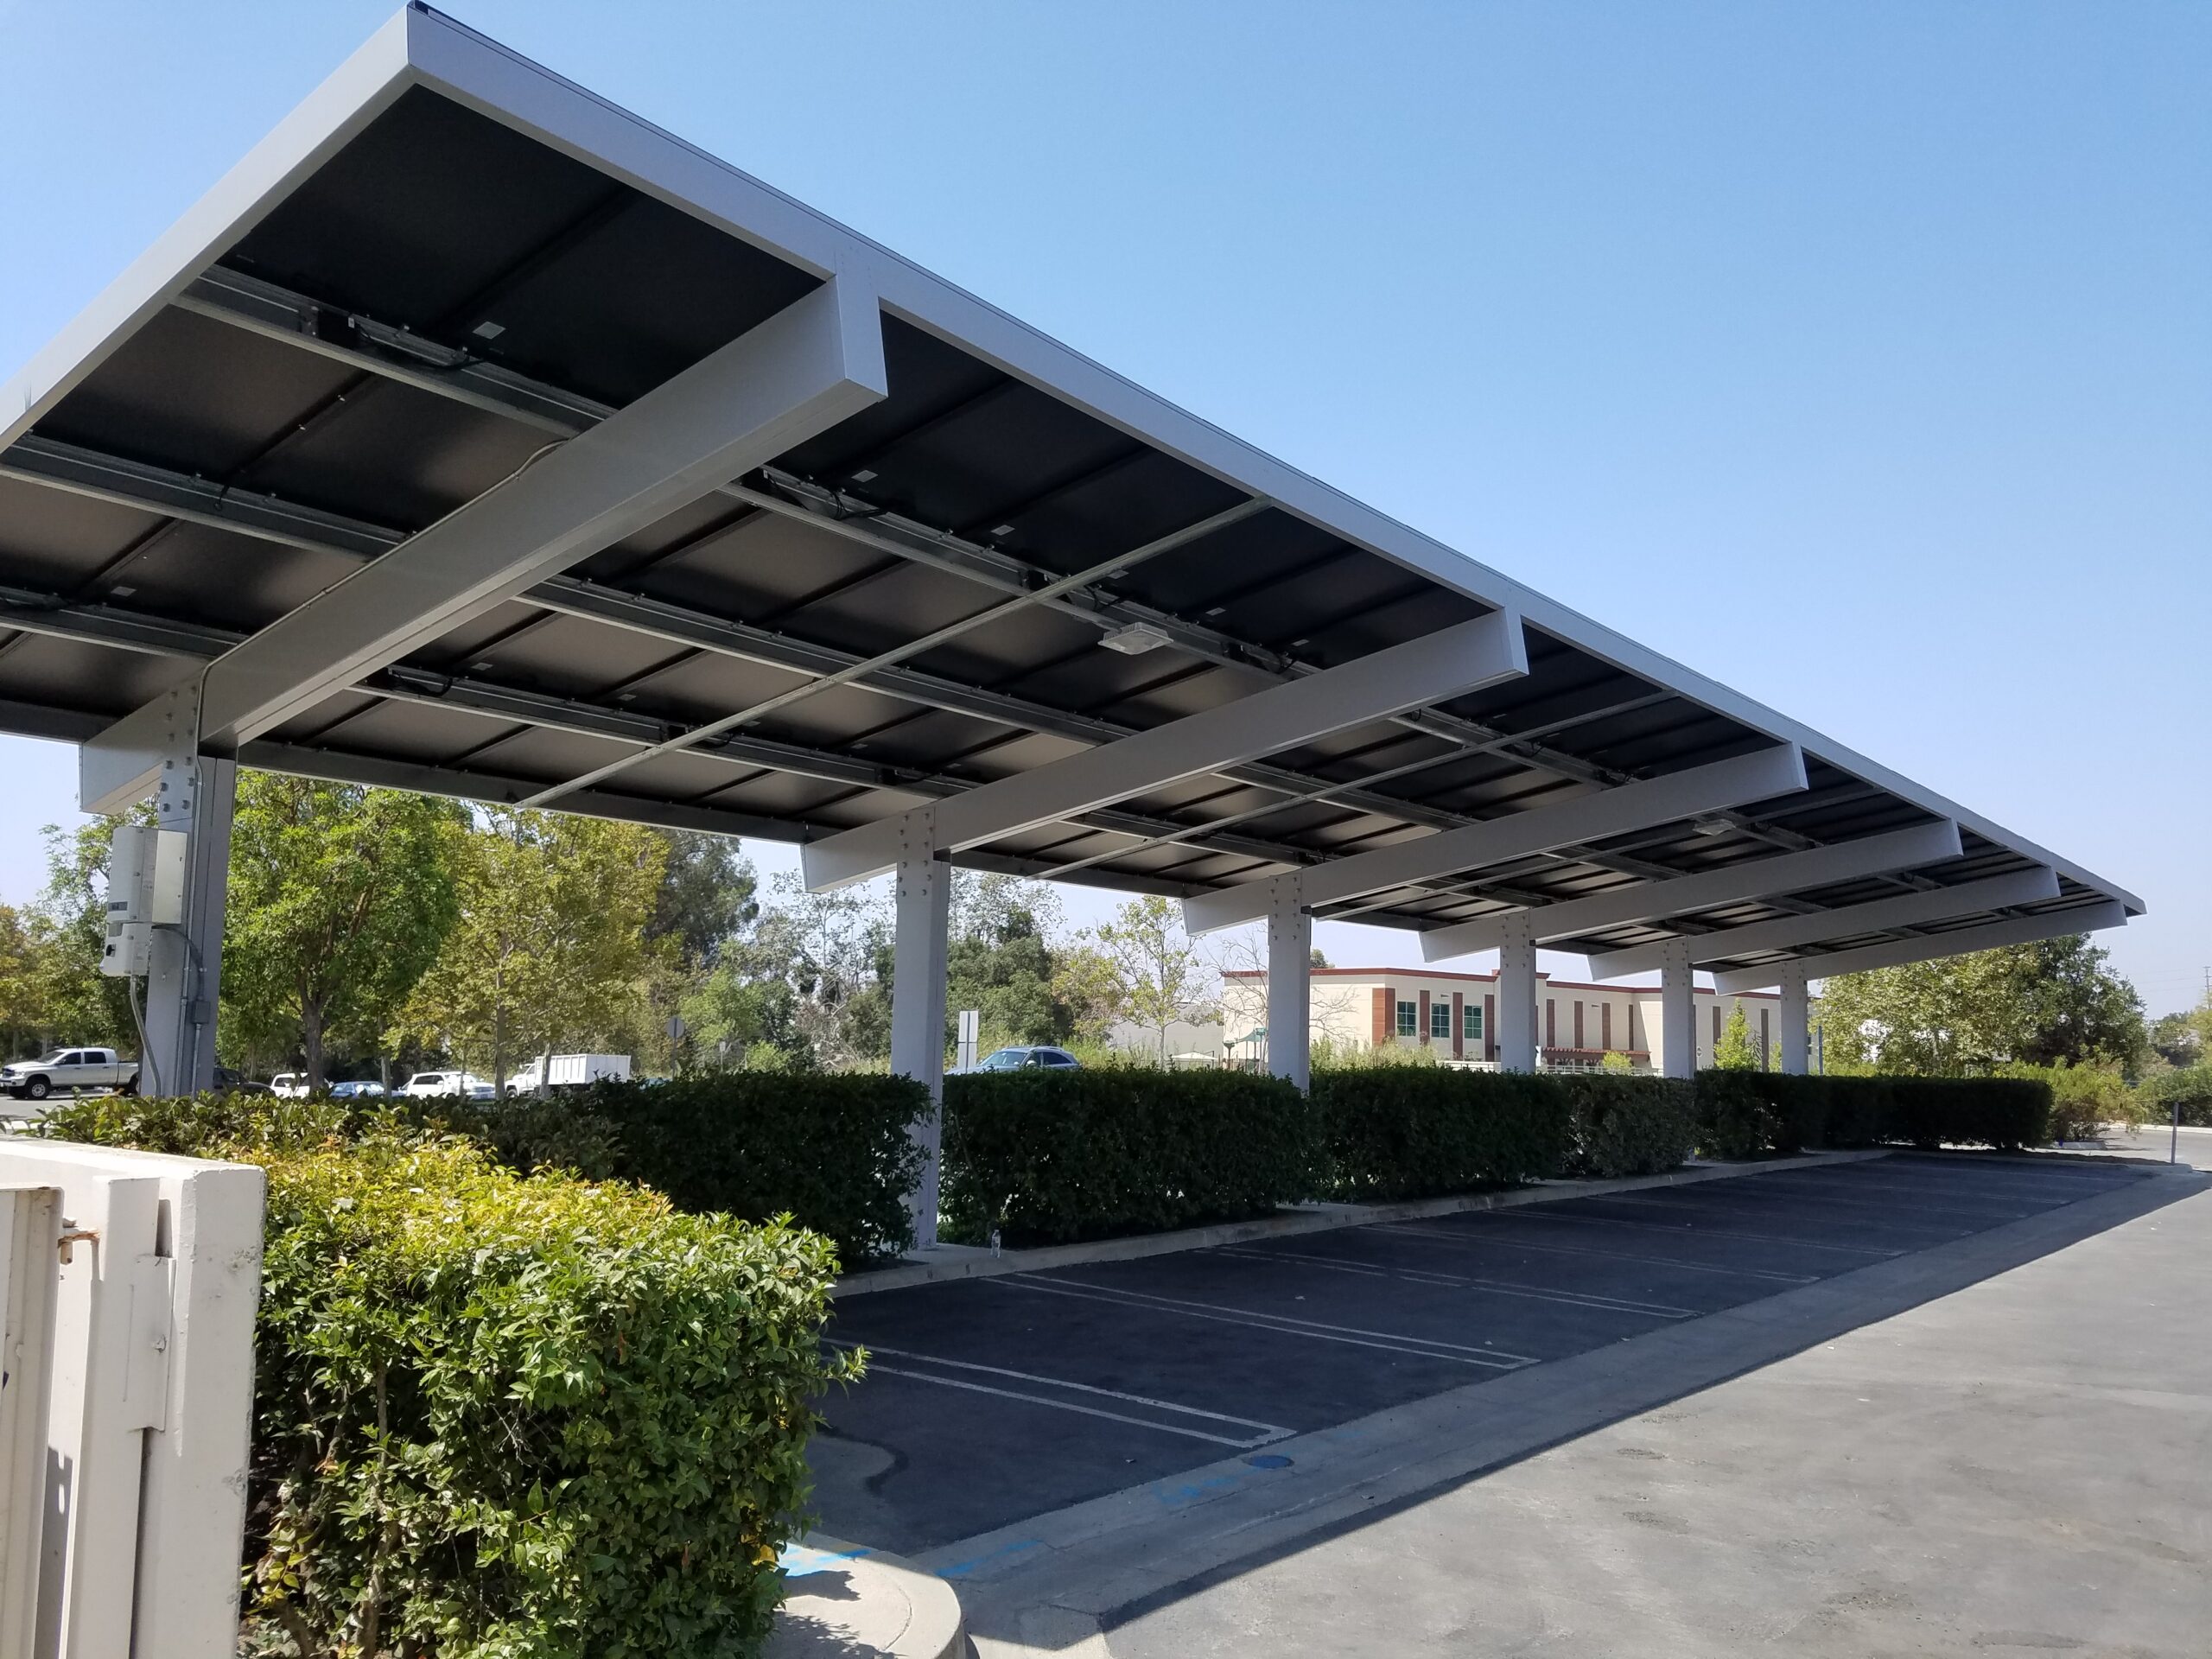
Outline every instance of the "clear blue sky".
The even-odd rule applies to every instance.
[[[2212,8],[2199,3],[1522,4],[580,4],[458,5],[464,20],[854,225],[1263,447],[2133,888],[2152,912],[2111,943],[2154,1013],[2191,1000],[2211,959],[2212,701]],[[385,3],[0,3],[0,372],[27,357],[390,12]],[[71,804],[63,752],[0,739],[0,899],[28,898],[40,880],[38,828]],[[1411,958],[1399,935],[1327,929],[1334,959]]]

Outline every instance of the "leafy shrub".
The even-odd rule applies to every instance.
[[[375,1118],[364,1103],[238,1093],[146,1098],[116,1095],[54,1101],[38,1121],[35,1131],[43,1138],[130,1148],[172,1155],[238,1157],[241,1147],[255,1153],[304,1149],[357,1138]]]
[[[1688,1081],[1597,1073],[1560,1073],[1540,1078],[1564,1098],[1573,1128],[1572,1153],[1566,1173],[1574,1175],[1608,1178],[1653,1174],[1676,1168],[1687,1160],[1695,1143],[1697,1121],[1694,1088]]]
[[[2007,1149],[2044,1143],[2051,1125],[2052,1086],[2046,1074],[1991,1078],[1946,1078],[1843,1075],[1796,1077],[1770,1072],[1704,1071],[1696,1081],[1700,1147],[1712,1157],[1747,1158],[1810,1147],[1842,1148],[1902,1141],[1929,1149],[1945,1144],[1980,1145]]]
[[[566,1093],[507,1096],[495,1101],[474,1101],[455,1096],[401,1097],[391,1109],[412,1124],[463,1135],[484,1147],[505,1165],[524,1175],[543,1169],[565,1170],[590,1179],[620,1179],[627,1175],[627,1160],[620,1135],[612,1122]]]
[[[655,1084],[610,1082],[543,1103],[543,1118],[519,1117],[489,1128],[496,1143],[503,1128],[515,1131],[510,1159],[528,1165],[562,1160],[608,1136],[617,1155],[607,1171],[664,1192],[679,1209],[763,1220],[783,1214],[836,1240],[847,1266],[897,1255],[912,1243],[906,1195],[918,1176],[920,1154],[908,1131],[928,1108],[926,1090],[907,1077],[878,1074],[782,1074],[732,1071],[696,1074]]]
[[[2061,1063],[2050,1066],[2016,1065],[2003,1067],[2001,1077],[2044,1083],[2052,1090],[2048,1135],[2054,1141],[2096,1141],[2106,1125],[2116,1123],[2134,1127],[2144,1119],[2144,1107],[2114,1068]]]
[[[1320,1193],[1346,1202],[1370,1202],[1444,1195],[1525,1182],[1560,1173],[1569,1156],[1573,1126],[1546,1077],[1454,1069],[1433,1065],[1381,1065],[1314,1071],[1312,1092],[1320,1139]]]
[[[2173,1121],[2177,1106],[2180,1124],[2212,1128],[2212,1063],[2164,1072],[2147,1079],[2136,1092],[2147,1122],[2164,1124]]]
[[[1313,1159],[1312,1118],[1305,1096],[1282,1079],[1235,1071],[1084,1070],[970,1074],[946,1079],[942,1206],[954,1236],[981,1242],[996,1229],[1010,1244],[1058,1242],[1153,1230],[1265,1214],[1310,1192]]]
[[[2053,1093],[2048,1082],[2021,1078],[1894,1077],[1888,1080],[1893,1103],[1888,1139],[1904,1141],[1926,1150],[1946,1144],[1981,1145],[2005,1150],[2044,1144],[2048,1139]]]
[[[269,1179],[246,1552],[249,1611],[287,1630],[302,1655],[438,1654],[442,1659],[595,1659],[679,1652],[736,1659],[758,1653],[780,1592],[776,1553],[803,1524],[810,1399],[850,1369],[819,1356],[832,1262],[827,1242],[792,1228],[676,1213],[658,1194],[553,1173],[522,1178],[467,1142],[411,1132],[389,1115],[346,1140],[327,1139],[327,1103],[159,1102],[56,1112],[43,1130],[258,1163]]]
[[[1698,1117],[1697,1149],[1705,1157],[1731,1160],[1754,1159],[1789,1148],[1799,1128],[1780,1109],[1765,1085],[1770,1074],[1736,1068],[1700,1071],[1694,1084]]]

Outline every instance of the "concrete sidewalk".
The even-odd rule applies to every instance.
[[[924,1556],[925,1567],[959,1571],[977,1653],[1148,1659],[1233,1654],[1707,1656],[1777,1651],[1834,1656],[2074,1651],[2155,1656],[2203,1654],[2212,1619],[2212,1529],[2203,1500],[2212,1441],[2212,1279],[2199,1269],[2212,1239],[2212,1203],[2202,1176],[2183,1170],[1725,1313],[1269,1447],[1279,1466],[1191,1470],[1174,1503],[1147,1487],[1023,1523],[1020,1537],[974,1537]]]

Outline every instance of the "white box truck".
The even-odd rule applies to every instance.
[[[541,1056],[507,1080],[509,1093],[537,1093],[543,1088],[579,1088],[601,1081],[628,1081],[632,1075],[632,1058],[626,1054],[568,1053],[550,1056],[550,1069],[546,1067],[546,1057]]]

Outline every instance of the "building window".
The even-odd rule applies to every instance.
[[[1449,1041],[1451,1038],[1451,1007],[1447,1001],[1432,1001],[1429,1012],[1429,1033],[1433,1039]]]
[[[1412,1038],[1418,1036],[1417,1007],[1413,1001],[1401,1000],[1396,1002],[1396,1035],[1402,1038]]]
[[[1470,1002],[1463,1008],[1463,1021],[1464,1042],[1479,1045],[1484,1036],[1482,1006]]]

